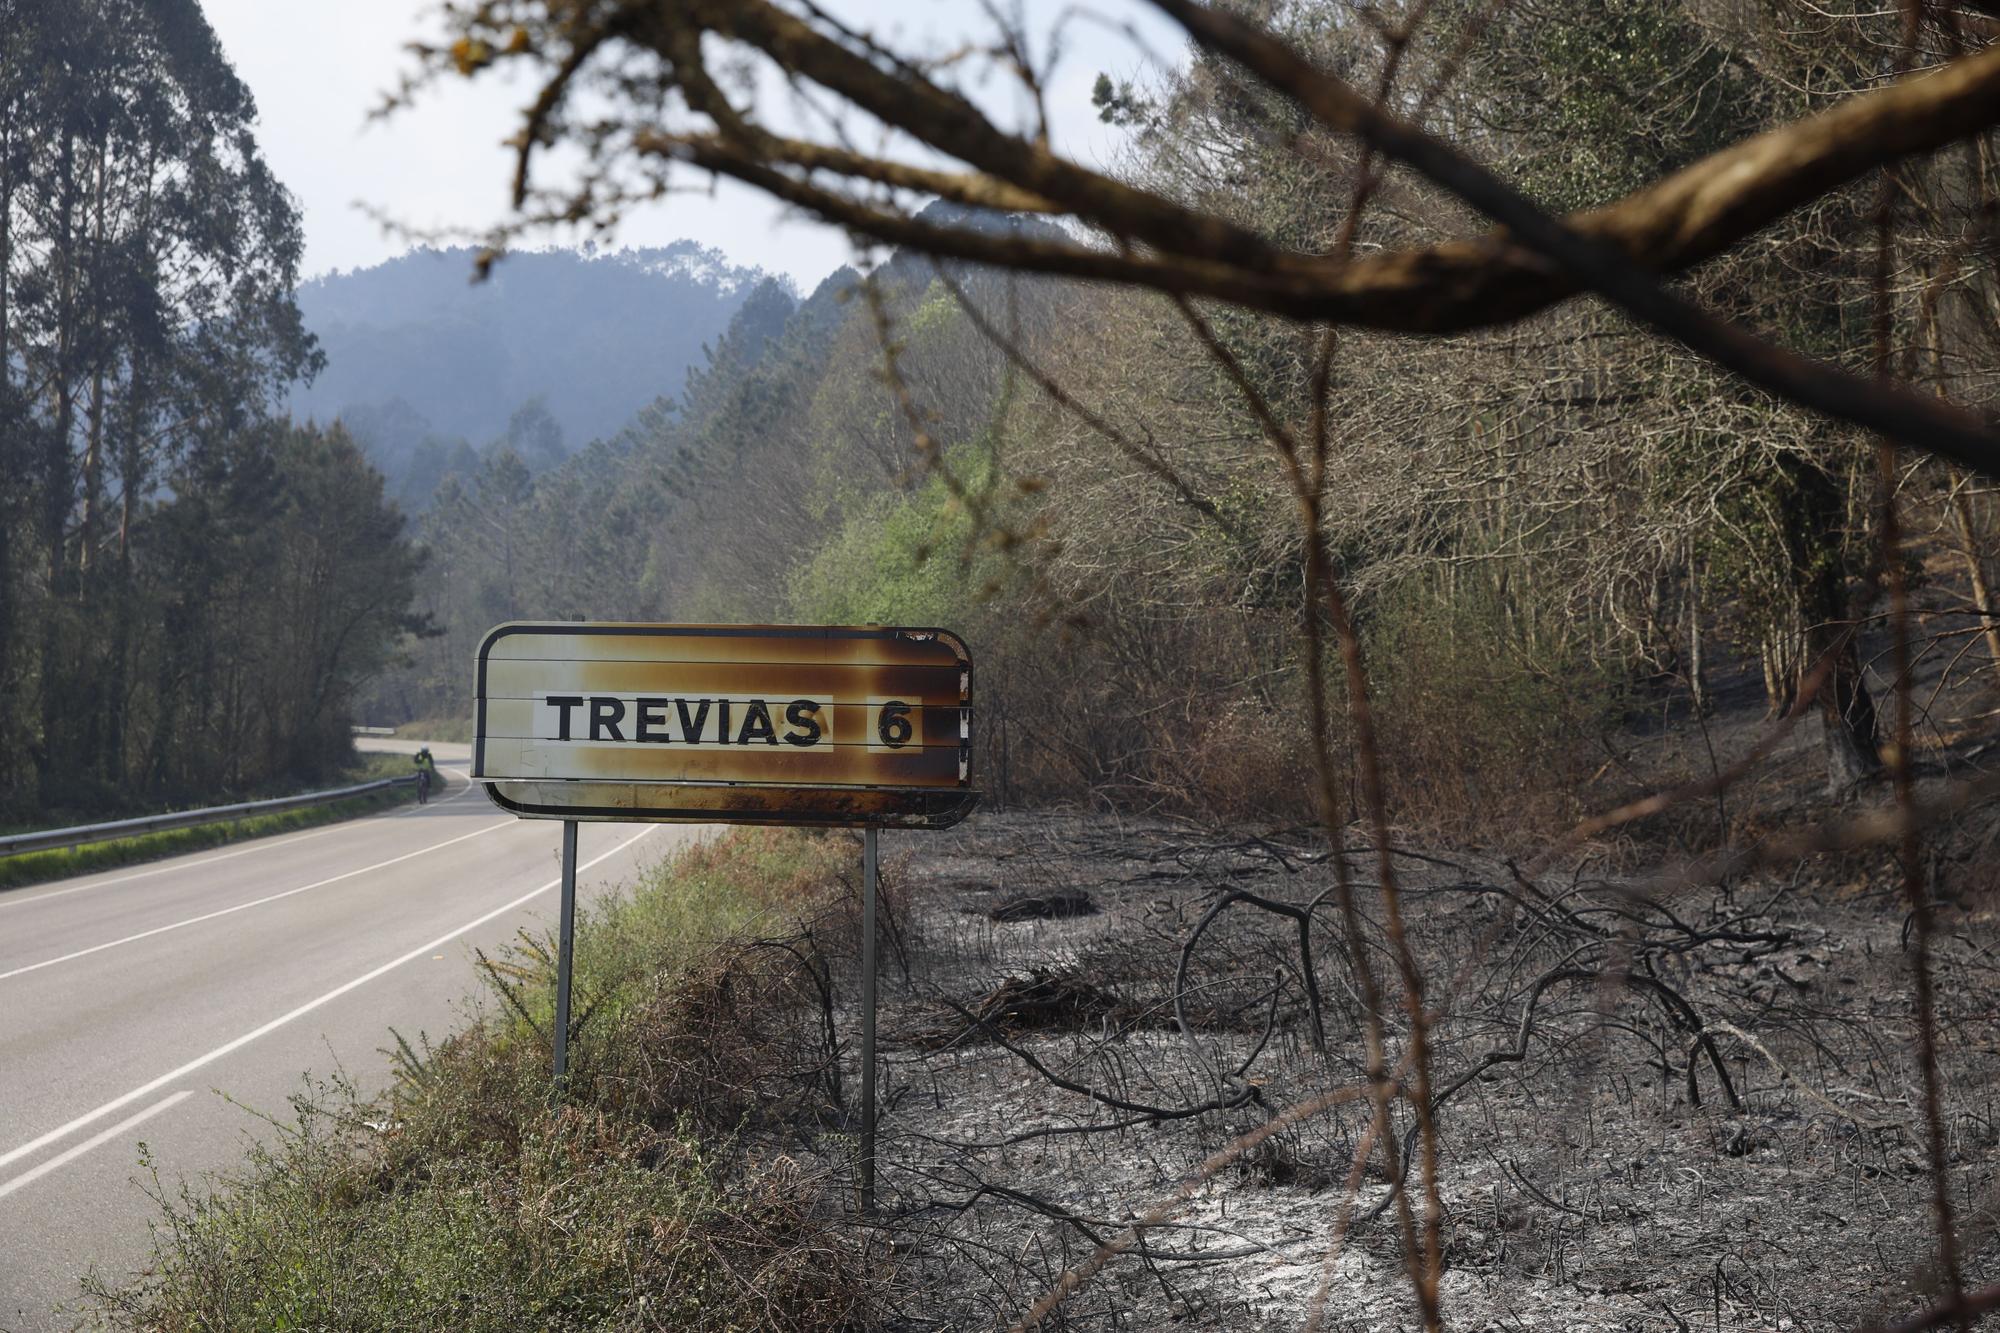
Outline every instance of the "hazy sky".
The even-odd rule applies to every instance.
[[[504,215],[511,159],[499,142],[513,130],[530,89],[488,78],[475,85],[439,85],[418,108],[372,124],[366,117],[409,62],[403,44],[433,31],[428,0],[344,0],[331,4],[284,0],[205,0],[205,10],[234,66],[257,98],[262,148],[274,170],[302,202],[307,240],[307,275],[374,264],[407,248],[355,205],[367,203],[414,227],[480,227]],[[617,240],[638,246],[687,237],[722,250],[732,261],[790,274],[807,289],[850,257],[840,232],[782,211],[762,197],[724,181],[713,195],[679,195],[629,218]],[[1049,92],[1055,147],[1094,164],[1108,164],[1120,133],[1099,123],[1088,98],[1098,71],[1130,77],[1146,64],[1146,53],[1103,23],[1073,22],[1065,25],[1064,54]],[[916,40],[987,32],[977,0],[843,0],[828,7],[859,27]],[[1104,0],[1106,17],[1140,22],[1149,50],[1177,59],[1180,42],[1169,26],[1129,0]],[[1068,0],[1025,0],[1031,31],[1045,33]],[[1006,111],[1010,100],[994,89],[992,112]]]

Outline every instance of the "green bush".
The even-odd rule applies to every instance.
[[[956,626],[961,623],[999,572],[999,559],[981,543],[972,518],[941,476],[932,475],[911,491],[882,495],[850,518],[793,571],[788,595],[794,615],[803,622]],[[948,451],[946,462],[961,489],[976,493],[987,484],[990,467],[983,454],[969,447]]]

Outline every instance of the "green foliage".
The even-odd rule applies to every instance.
[[[1121,80],[1114,83],[1108,74],[1099,71],[1092,88],[1091,101],[1103,123],[1119,126],[1131,126],[1144,120],[1151,111],[1149,101],[1136,92],[1130,81]]]
[[[148,803],[207,804],[272,783],[313,781],[346,762],[348,708],[359,681],[379,669],[395,641],[422,626],[408,611],[418,565],[377,477],[343,433],[273,424],[273,399],[324,363],[293,302],[304,239],[296,205],[257,153],[254,105],[193,0],[0,0],[0,399],[0,755],[0,817],[86,816]]]
[[[789,603],[793,617],[805,622],[880,624],[950,625],[962,621],[1000,565],[994,554],[978,551],[974,521],[943,479],[933,475],[912,491],[881,496],[846,519],[835,534],[807,556],[791,577]],[[959,451],[950,464],[962,487],[978,488],[990,472],[990,465],[975,460],[966,468],[968,451]]]
[[[346,762],[354,699],[362,683],[385,664],[400,637],[427,628],[410,610],[422,559],[401,536],[402,516],[383,498],[383,484],[342,431],[270,425],[203,451],[176,474],[175,498],[152,514],[139,539],[145,557],[139,586],[144,595],[126,616],[144,632],[152,685],[160,691],[147,730],[127,739],[126,767],[151,791],[205,793],[257,785],[281,774],[308,779]]]

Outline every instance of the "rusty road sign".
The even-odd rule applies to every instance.
[[[971,660],[963,642],[945,630],[911,628],[675,625],[611,622],[505,623],[490,631],[478,650],[473,773],[499,807],[523,817],[564,820],[553,1065],[557,1087],[566,1083],[574,938],[578,820],[834,825],[864,828],[863,876],[860,1191],[863,1212],[874,1211],[877,1119],[875,1057],[878,828],[945,828],[964,818],[978,798],[971,785]]]
[[[496,804],[521,816],[575,820],[727,822],[942,828],[960,821],[978,798],[971,786],[971,661],[963,642],[945,630],[877,627],[730,626],[582,622],[501,624],[479,647],[473,776],[486,782]]]

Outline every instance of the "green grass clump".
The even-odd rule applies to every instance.
[[[344,1083],[310,1088],[226,1184],[165,1194],[150,1276],[122,1292],[87,1283],[101,1319],[114,1327],[151,1330],[508,1330],[523,1329],[828,1330],[863,1327],[880,1268],[839,1223],[830,1176],[783,1151],[823,1124],[840,1144],[841,1092],[823,1026],[815,931],[830,928],[825,886],[853,854],[850,838],[748,829],[677,856],[626,895],[580,920],[571,1084],[558,1097],[548,1080],[551,961],[546,939],[525,937],[503,957],[482,960],[498,1004],[439,1045],[396,1038],[397,1081],[379,1098],[363,1099]]]
[[[421,719],[399,725],[395,728],[395,737],[437,742],[470,743],[473,738],[473,723],[470,717],[449,717],[441,718]]]
[[[389,778],[405,777],[415,772],[413,756],[401,753],[374,751],[357,751],[352,764],[335,780],[324,784],[330,788]]]
[[[252,1150],[238,1186],[204,1194],[189,1189],[171,1201],[158,1276],[143,1288],[105,1298],[104,1315],[116,1325],[163,1330],[407,1330],[418,1333],[625,1328],[728,1330],[768,1327],[838,1327],[848,1299],[828,1290],[840,1256],[824,1254],[806,1214],[811,1202],[781,1178],[726,1182],[726,1142],[710,1147],[689,1127],[655,1130],[586,1108],[534,1105],[519,1119],[519,1142],[503,1157],[446,1157],[413,1174],[383,1168],[376,1136],[319,1103],[304,1103],[297,1128]],[[753,1303],[743,1284],[790,1304],[822,1307],[833,1293],[835,1322],[783,1321],[783,1306]]]

